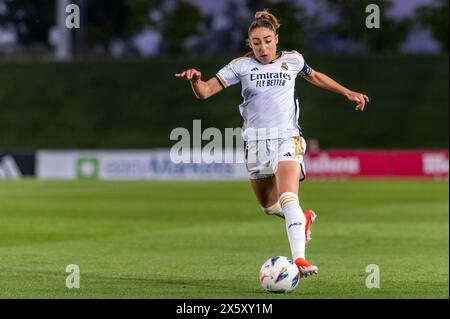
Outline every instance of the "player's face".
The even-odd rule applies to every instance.
[[[249,39],[249,44],[252,49],[255,56],[261,63],[265,64],[269,63],[276,58],[276,53],[278,40],[278,36],[271,30],[267,28],[263,27],[258,27],[251,32]]]

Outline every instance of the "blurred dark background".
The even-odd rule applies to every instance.
[[[303,0],[291,1],[123,0],[79,0],[65,1],[79,5],[81,26],[68,32],[69,46],[58,53],[64,40],[58,20],[58,0],[0,0],[0,148],[149,148],[170,146],[169,134],[174,127],[192,128],[192,119],[201,119],[204,127],[240,127],[242,123],[237,107],[240,102],[239,86],[233,87],[206,101],[195,100],[188,84],[174,78],[174,73],[193,67],[200,69],[205,79],[211,77],[225,64],[248,51],[245,45],[247,30],[255,11],[267,8],[281,21],[279,49],[300,51],[312,67],[329,75],[347,87],[367,94],[372,99],[365,113],[353,112],[353,106],[342,97],[319,89],[299,79],[298,88],[301,105],[300,123],[306,137],[317,139],[323,148],[448,148],[448,0]],[[381,10],[380,29],[368,29],[365,24],[367,4],[376,3]]]

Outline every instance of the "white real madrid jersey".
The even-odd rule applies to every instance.
[[[302,55],[296,51],[282,51],[280,56],[268,64],[262,64],[253,57],[244,57],[233,60],[216,74],[219,83],[225,88],[240,82],[243,101],[239,106],[241,114],[244,120],[243,128],[243,137],[244,141],[291,137],[302,135],[301,130],[298,124],[299,112],[299,103],[295,88],[296,76],[308,76],[313,70],[306,64]]]

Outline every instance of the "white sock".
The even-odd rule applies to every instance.
[[[285,218],[286,228],[291,251],[294,261],[298,258],[305,258],[305,230],[306,220],[302,210],[300,206],[297,194],[289,192],[284,192],[280,197],[280,202]]]
[[[284,219],[284,214],[280,205],[279,201],[278,200],[275,204],[270,207],[266,208],[262,208],[263,211],[268,215],[275,215],[280,217]]]

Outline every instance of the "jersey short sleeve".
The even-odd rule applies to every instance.
[[[233,60],[228,64],[220,70],[217,72],[216,77],[222,87],[225,88],[231,86],[240,82],[237,63]]]
[[[310,75],[312,73],[312,69],[306,62],[303,56],[299,52],[298,55],[300,70],[298,74],[299,75],[303,77]]]

